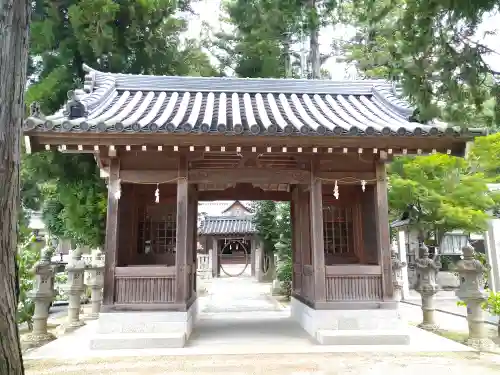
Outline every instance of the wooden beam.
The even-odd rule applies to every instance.
[[[150,184],[159,183],[165,183],[168,181],[175,183],[178,176],[178,170],[129,170],[125,169],[120,171],[120,177],[122,182],[133,183],[152,183]]]
[[[310,204],[311,226],[311,240],[314,287],[314,302],[322,302],[326,301],[325,257],[324,252],[323,225],[323,212],[322,181],[316,178],[315,175],[318,165],[317,161],[313,161],[312,166],[312,171],[310,185]]]
[[[236,200],[240,199],[257,200],[291,201],[291,193],[282,191],[267,191],[254,187],[250,184],[240,184],[235,187],[222,190],[216,190],[198,191],[198,199],[201,201],[228,200]]]
[[[111,158],[110,162],[108,187],[107,210],[106,228],[105,249],[105,263],[103,297],[103,305],[112,305],[114,301],[115,272],[118,240],[119,201],[114,194],[120,183],[119,178],[120,166],[119,159],[115,158]]]
[[[179,160],[178,171],[177,192],[176,245],[176,290],[175,301],[178,303],[185,303],[189,297],[187,293],[188,271],[188,241],[192,241],[188,237],[188,197],[189,187],[187,178],[188,176],[188,165],[187,160],[182,154]]]
[[[275,184],[286,183],[291,184],[308,183],[310,179],[310,172],[303,170],[276,170],[252,168],[244,168],[240,169],[235,169],[231,170],[225,169],[197,170],[189,170],[189,180],[193,183],[214,183],[230,181],[232,183],[243,183],[266,184],[270,182]]]
[[[323,183],[326,184],[333,184],[335,179],[340,179],[349,177],[354,178],[360,180],[374,180],[376,177],[375,173],[371,171],[364,172],[354,171],[350,172],[346,171],[338,171],[340,172],[332,171],[333,172],[327,171],[318,171],[316,174],[317,177],[324,180]],[[338,184],[343,184],[340,180]],[[349,183],[353,183],[350,180]]]
[[[376,173],[377,179],[375,189],[375,206],[377,229],[377,235],[378,255],[379,263],[382,268],[382,284],[383,300],[385,301],[393,299],[392,269],[390,254],[390,242],[389,223],[388,204],[387,181],[386,168],[383,162],[376,163]]]

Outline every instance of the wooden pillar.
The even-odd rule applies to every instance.
[[[300,241],[300,224],[299,226],[300,211],[298,206],[299,202],[299,187],[295,185],[291,187],[292,195],[290,205],[290,212],[292,235],[292,240],[291,244],[292,248],[292,293],[300,293],[301,286],[302,282],[301,278],[302,274],[301,270],[302,266],[301,264]]]
[[[191,296],[195,295],[197,290],[196,283],[197,258],[198,248],[198,219],[198,205],[197,186],[192,184],[190,186],[190,192],[189,201],[191,205],[190,214],[191,224],[190,235],[192,239],[191,256],[190,260],[191,267],[191,271],[190,275],[191,279]]]
[[[256,240],[255,236],[252,236],[250,239],[250,253],[251,251],[250,258],[251,272],[251,276],[254,277],[256,273],[255,270],[256,270],[255,263],[255,257],[257,238]]]
[[[299,258],[301,278],[301,296],[311,302],[314,300],[314,287],[313,280],[310,279],[309,268],[312,268],[311,234],[312,227],[310,217],[310,190],[305,190],[305,186],[299,186],[298,195],[298,209],[300,213],[297,222],[300,234],[298,235],[300,249]]]
[[[322,187],[322,182],[315,177],[315,173],[317,165],[314,163],[312,168],[310,188],[310,204],[311,226],[311,235],[312,261],[314,276],[314,298],[315,302],[322,302],[326,301],[325,261],[324,250],[323,227],[323,210]]]
[[[110,159],[108,187],[107,209],[106,226],[105,251],[105,263],[103,295],[103,305],[111,305],[114,303],[115,275],[118,241],[119,200],[115,198],[115,193],[119,188],[120,184],[119,175],[120,166],[119,159],[115,157]]]
[[[212,236],[211,239],[212,259],[212,277],[215,277],[214,278],[219,276],[219,255],[218,242],[217,238]]]
[[[177,189],[177,213],[176,222],[177,226],[176,233],[176,302],[182,304],[186,303],[189,297],[188,286],[189,288],[188,276],[189,278],[188,269],[189,264],[188,259],[188,254],[191,238],[188,238],[188,200],[189,188],[187,176],[188,174],[188,166],[186,157],[182,154],[179,159]]]
[[[382,281],[383,301],[393,299],[392,269],[390,253],[390,243],[389,222],[388,205],[387,180],[385,164],[382,160],[376,163],[376,175],[375,198],[375,206],[377,229],[377,237],[378,259],[382,269]]]

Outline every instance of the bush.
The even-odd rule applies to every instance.
[[[18,324],[27,323],[30,330],[32,329],[32,319],[34,312],[34,303],[27,295],[34,287],[35,283],[35,279],[33,271],[33,267],[40,257],[40,246],[36,241],[35,236],[31,236],[18,247],[17,259],[19,283],[19,298],[17,316],[17,320]]]

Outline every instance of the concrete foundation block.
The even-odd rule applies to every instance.
[[[315,310],[293,297],[290,305],[292,319],[298,322],[303,328],[307,332],[321,344],[328,345],[408,345],[410,342],[410,336],[408,333],[408,325],[400,316],[396,309],[343,310]]]
[[[170,333],[124,334],[104,334],[95,336],[91,341],[90,346],[91,350],[106,350],[129,349],[147,349],[170,348],[181,348],[185,346],[186,342],[186,334],[182,332],[174,332]]]
[[[356,330],[352,331],[346,330],[318,330],[316,334],[316,338],[319,343],[323,345],[408,345],[410,342],[410,335],[397,331],[364,330]]]
[[[188,311],[182,312],[173,311],[137,312],[123,312],[101,313],[98,320],[97,333],[91,340],[91,349],[98,350],[149,348],[177,348],[184,347],[191,334],[194,325],[198,316],[198,304],[196,300],[191,306]]]

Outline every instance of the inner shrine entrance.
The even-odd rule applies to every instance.
[[[95,341],[95,346],[173,345],[184,346],[197,319],[196,268],[198,201],[232,199],[289,201],[291,205],[293,268],[291,312],[293,318],[320,343],[338,344],[383,342],[405,344],[408,340],[394,301],[390,254],[386,164],[396,154],[419,154],[437,152],[463,156],[466,142],[475,134],[432,123],[414,123],[413,109],[396,95],[390,83],[369,80],[344,82],[296,80],[135,76],[100,72],[85,66],[87,73],[84,90],[76,90],[67,106],[49,117],[35,111],[27,120],[24,131],[27,151],[53,150],[94,154],[103,176],[108,182],[108,196],[105,251],[106,258],[103,312],[99,319],[99,336]]]

